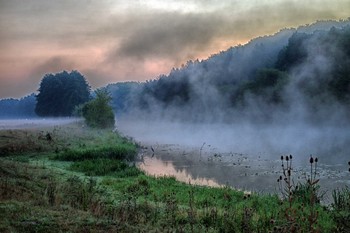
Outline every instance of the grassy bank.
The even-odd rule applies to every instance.
[[[349,232],[350,208],[349,190],[339,190],[333,194],[339,200],[331,209],[319,205],[316,177],[311,184],[306,183],[295,189],[289,181],[288,171],[279,180],[282,184],[281,194],[286,195],[283,201],[276,195],[262,195],[246,193],[228,188],[216,188],[196,186],[179,182],[170,177],[157,178],[148,176],[134,166],[130,166],[130,162],[137,153],[137,148],[135,144],[110,131],[92,130],[77,124],[73,125],[27,131],[18,130],[0,131],[0,149],[3,153],[0,162],[0,232],[151,232],[327,232]]]

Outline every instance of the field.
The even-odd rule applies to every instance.
[[[280,184],[280,193],[275,195],[260,194],[238,191],[228,187],[215,188],[194,185],[178,182],[172,177],[154,177],[146,175],[134,165],[140,146],[112,131],[89,129],[80,122],[74,122],[64,125],[47,125],[39,127],[4,129],[0,131],[0,232],[350,232],[350,193],[348,189],[337,190],[333,191],[334,202],[332,206],[323,206],[319,204],[322,197],[319,187],[315,161],[306,161],[310,166],[310,180],[294,185],[293,176],[292,157],[283,157],[280,162],[285,165],[281,170],[281,177],[276,177],[276,183]]]

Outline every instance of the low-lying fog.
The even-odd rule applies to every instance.
[[[305,124],[284,125],[234,124],[201,124],[179,123],[160,121],[138,121],[118,120],[117,129],[125,135],[130,136],[146,148],[141,153],[141,161],[139,166],[147,172],[156,175],[170,175],[175,176],[181,181],[210,185],[225,185],[252,190],[267,192],[274,192],[278,188],[276,180],[281,173],[281,165],[280,156],[292,154],[294,167],[295,181],[305,179],[309,173],[309,155],[319,157],[318,172],[324,188],[334,188],[350,184],[349,180],[350,174],[347,170],[347,162],[350,158],[350,132],[349,127],[321,126],[313,126]]]
[[[45,126],[54,126],[67,124],[79,121],[81,121],[81,119],[75,118],[45,118],[47,119],[40,118],[36,118],[34,119],[12,119],[0,120],[0,130],[13,129],[28,129],[40,127]]]
[[[312,126],[304,124],[284,125],[220,124],[202,124],[176,123],[161,121],[148,122],[142,121],[130,121],[122,120],[117,122],[117,128],[124,134],[132,137],[137,141],[151,145],[162,144],[176,144],[191,147],[201,147],[204,143],[216,148],[220,153],[228,153],[230,152],[248,154],[252,156],[262,156],[268,159],[279,159],[281,155],[293,154],[296,159],[302,161],[307,161],[310,155],[317,156],[323,160],[335,164],[340,164],[346,162],[350,157],[350,127],[320,126]]]

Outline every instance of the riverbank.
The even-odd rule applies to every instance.
[[[306,193],[300,192],[293,201],[282,201],[275,195],[261,195],[234,190],[228,187],[206,187],[179,182],[171,177],[157,177],[148,176],[132,165],[132,156],[136,151],[135,144],[113,132],[104,130],[91,130],[77,123],[67,125],[39,128],[28,130],[0,130],[0,147],[5,148],[9,145],[22,148],[22,150],[9,150],[0,159],[0,188],[0,231],[5,232],[116,232],[164,232],[169,231],[190,232],[284,232],[293,225],[298,232],[304,232],[312,226],[323,232],[334,232],[339,226],[339,217],[333,217],[334,211],[323,207],[315,202],[305,202],[300,199]],[[316,210],[318,214],[316,218],[310,222],[302,220],[312,215]],[[42,144],[40,151],[27,150],[29,148],[36,148]],[[291,215],[287,219],[285,213],[290,211]],[[16,145],[12,143],[14,138],[18,138]],[[23,146],[28,144],[31,137],[31,146]]]

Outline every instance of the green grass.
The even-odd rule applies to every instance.
[[[64,128],[52,132],[55,143],[36,153],[31,150],[27,152],[11,154],[7,157],[0,158],[0,232],[152,232],[292,232],[294,226],[297,232],[310,232],[309,216],[313,213],[317,213],[317,221],[311,225],[321,232],[349,232],[349,211],[347,203],[350,197],[348,189],[334,191],[335,204],[332,208],[326,208],[317,203],[307,201],[311,194],[307,186],[301,186],[294,194],[293,202],[282,200],[277,195],[249,194],[226,187],[220,188],[197,186],[179,182],[172,177],[154,177],[146,175],[134,166],[130,166],[128,160],[132,160],[137,151],[136,145],[117,134],[104,130],[79,129],[70,134],[74,126],[68,130]],[[43,143],[38,139],[34,144]],[[23,148],[18,140],[19,148]],[[11,136],[17,135],[12,131]],[[286,218],[287,213],[291,216]]]
[[[141,171],[134,166],[129,166],[126,162],[119,160],[114,159],[98,158],[99,159],[94,159],[79,161],[74,162],[70,167],[71,170],[85,173],[85,175],[90,176],[99,176],[112,175],[116,177],[125,178],[123,177],[137,176],[142,173]]]
[[[69,161],[80,161],[92,159],[102,158],[106,159],[127,160],[132,160],[136,154],[136,149],[135,145],[129,143],[127,144],[119,144],[112,146],[107,146],[94,148],[72,149],[68,149],[54,156],[54,160]]]

